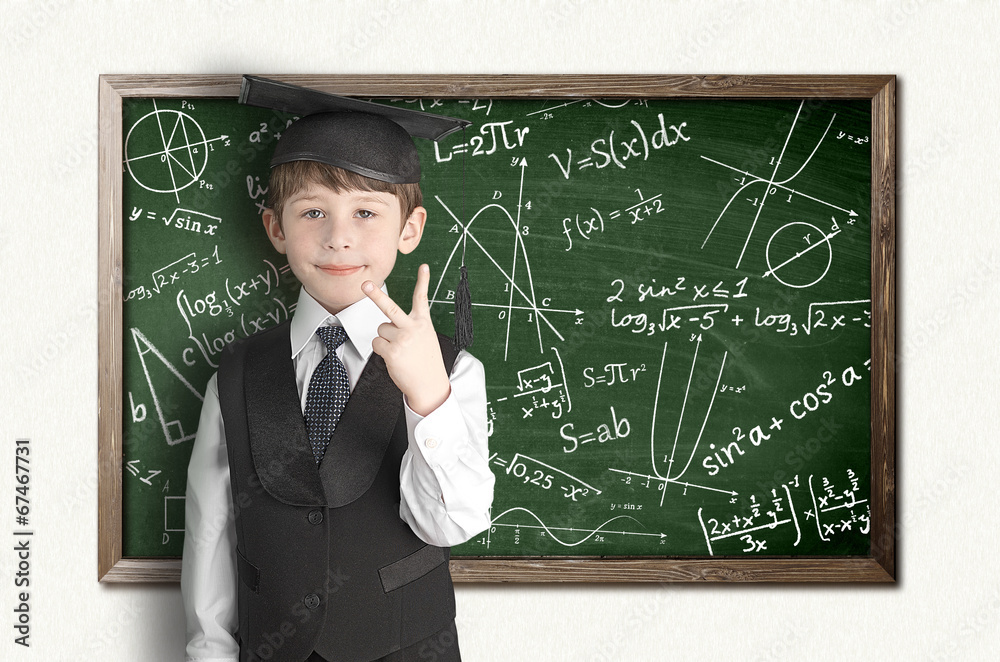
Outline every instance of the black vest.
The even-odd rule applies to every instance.
[[[445,627],[455,616],[454,594],[448,566],[449,549],[424,544],[400,517],[399,470],[408,443],[402,395],[389,376],[383,359],[373,352],[353,390],[323,460],[317,468],[308,442],[290,351],[289,323],[229,344],[222,354],[218,374],[218,388],[228,451],[237,540],[239,661],[270,660],[301,662],[314,650],[331,662],[372,660],[407,646]],[[457,352],[449,338],[438,336],[446,369],[450,374]]]

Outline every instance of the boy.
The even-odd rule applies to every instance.
[[[302,287],[292,320],[229,345],[209,383],[189,467],[182,583],[188,630],[187,660],[322,662],[459,660],[448,549],[488,527],[494,479],[487,462],[485,384],[482,363],[435,333],[428,314],[428,265],[420,266],[410,315],[389,299],[384,284],[399,252],[410,253],[418,246],[426,219],[419,188],[419,159],[407,131],[381,114],[384,107],[245,77],[242,102],[251,83],[267,92],[301,94],[312,111],[362,108],[363,112],[318,112],[288,126],[276,146],[263,224],[275,249],[284,254]],[[265,105],[295,112],[271,97]]]

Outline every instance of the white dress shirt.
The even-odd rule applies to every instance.
[[[449,546],[464,542],[491,525],[488,512],[493,498],[494,477],[488,465],[485,376],[482,363],[464,350],[458,354],[450,377],[451,395],[425,418],[412,411],[403,397],[409,444],[400,465],[400,516],[419,538],[432,545]],[[186,660],[202,662],[238,662],[239,646],[233,636],[238,623],[237,604],[236,539],[225,432],[219,404],[216,373],[208,384],[188,470],[181,586],[186,615],[187,639]],[[379,324],[390,321],[367,296],[333,316],[302,288],[290,327],[290,351],[303,410],[311,375],[327,351],[315,331],[322,324],[343,325],[349,338],[336,351],[346,368],[352,392],[369,358]]]

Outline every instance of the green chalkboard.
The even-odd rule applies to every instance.
[[[453,550],[454,556],[828,556],[869,554],[871,541],[872,107],[870,99],[409,99],[379,101],[469,119],[474,125],[436,144],[420,141],[428,226],[418,251],[398,260],[387,290],[407,308],[418,263],[430,263],[432,310],[439,331],[453,333],[452,297],[464,241],[474,303],[475,343],[471,350],[487,367],[491,466],[497,478],[491,529]],[[123,554],[129,557],[177,557],[183,546],[185,473],[205,387],[224,343],[289,319],[299,284],[265,237],[260,221],[270,151],[291,116],[238,105],[233,98],[125,98],[122,111],[123,316],[122,320]]]

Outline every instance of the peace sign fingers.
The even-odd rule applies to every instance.
[[[413,295],[412,302],[411,317],[420,317],[424,318],[429,317],[429,302],[428,295],[430,275],[428,264],[421,264],[418,270],[417,279]]]
[[[385,293],[380,289],[371,281],[367,281],[361,286],[364,292],[389,319],[397,327],[406,325],[409,320],[409,316]]]
[[[383,358],[390,377],[406,398],[411,410],[425,416],[440,405],[450,394],[450,382],[442,361],[439,342],[430,317],[428,295],[430,272],[428,265],[422,264],[418,269],[417,280],[413,294],[413,307],[409,315],[403,312],[395,302],[370,281],[366,281],[361,287],[364,292],[391,321],[378,326],[378,335],[372,341],[372,350]]]
[[[429,306],[428,293],[430,276],[428,264],[422,264],[418,269],[417,279],[412,299],[412,308],[410,314],[406,314],[389,296],[376,287],[372,281],[367,281],[362,285],[362,289],[365,293],[392,322],[398,326],[405,325],[408,321],[419,318],[429,318]]]

